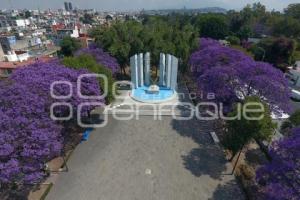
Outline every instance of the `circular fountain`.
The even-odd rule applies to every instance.
[[[137,101],[147,103],[160,103],[169,101],[175,98],[176,96],[176,92],[173,90],[169,89],[165,87],[159,87],[157,86],[158,89],[152,90],[151,85],[150,87],[144,86],[143,86],[132,90],[131,95],[132,98]]]
[[[177,80],[178,60],[176,57],[168,54],[166,55],[162,53],[160,54],[159,75],[159,83],[157,83],[158,76],[155,81],[151,78],[150,61],[150,53],[146,53],[145,56],[142,54],[136,54],[130,58],[131,72],[131,79],[133,86],[130,97],[134,99],[134,100],[145,103],[159,103],[166,102],[172,100],[177,97],[176,89],[177,85]],[[149,83],[152,82],[152,84]]]

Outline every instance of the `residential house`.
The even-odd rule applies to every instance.
[[[27,61],[30,57],[29,53],[27,52],[29,51],[17,50],[15,51],[10,51],[4,56],[6,59],[6,61],[11,62],[20,62]]]
[[[57,34],[58,38],[62,39],[63,38],[66,36],[69,36],[73,38],[78,38],[79,36],[79,31],[77,27],[76,25],[74,29],[73,28],[69,28],[59,29],[57,30]]]
[[[17,45],[17,40],[15,36],[7,35],[8,36],[3,35],[5,36],[0,36],[0,45],[2,46],[4,53],[8,53],[6,52],[11,51],[13,46]]]
[[[36,58],[31,58],[26,61],[22,62],[0,62],[0,78],[5,78],[9,76],[15,69],[31,64],[32,64],[38,61],[41,62],[47,62],[54,58],[51,57],[49,56],[42,56],[44,57]]]
[[[0,61],[4,61],[5,57],[4,56],[4,52],[0,43]]]
[[[86,48],[87,47],[95,41],[94,38],[87,37],[89,36],[86,34],[81,34],[78,36],[81,36],[77,39],[80,41],[82,47]]]

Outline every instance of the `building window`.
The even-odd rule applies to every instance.
[[[4,75],[8,76],[9,75],[13,72],[12,71],[11,69],[5,69],[4,71]]]

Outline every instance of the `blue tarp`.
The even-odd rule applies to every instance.
[[[91,128],[88,129],[84,132],[82,137],[82,141],[87,141],[89,137],[89,136],[93,129]]]

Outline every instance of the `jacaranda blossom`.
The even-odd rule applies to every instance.
[[[46,162],[55,157],[60,155],[63,147],[63,133],[63,123],[52,120],[50,116],[50,106],[55,102],[61,102],[70,103],[74,111],[74,115],[76,115],[78,104],[86,102],[104,102],[104,99],[95,100],[81,99],[77,93],[77,79],[79,75],[89,73],[85,70],[74,70],[63,66],[56,61],[52,61],[47,63],[41,62],[26,66],[15,71],[8,79],[0,81],[0,180],[1,183],[35,183],[41,181],[46,174],[44,170],[44,166]],[[60,100],[53,98],[50,93],[50,85],[55,81],[68,81],[73,89],[73,93],[70,98]],[[87,78],[82,80],[81,90],[83,95],[101,95],[101,90],[96,78]],[[68,95],[70,91],[69,86],[59,84],[54,87],[54,92],[56,96]],[[65,106],[58,107],[55,111],[57,116],[69,113]],[[88,106],[83,109],[82,116],[86,116],[93,106]]]
[[[242,52],[231,48],[220,45],[218,42],[207,38],[202,38],[200,41],[200,48],[192,54],[189,61],[193,75],[197,81],[198,88],[201,92],[208,93],[215,93],[216,101],[223,104],[227,112],[231,110],[233,104],[244,99],[247,96],[258,96],[269,105],[272,111],[278,113],[283,111],[288,112],[290,111],[289,100],[290,95],[287,81],[285,78],[283,73],[270,64],[261,62],[257,62]]]
[[[269,154],[271,158],[271,162],[261,167],[257,172],[257,180],[260,184],[263,190],[264,199],[269,200],[299,200],[300,194],[300,135],[300,128],[295,128],[292,132],[291,136],[281,140],[274,143],[269,151]]]

